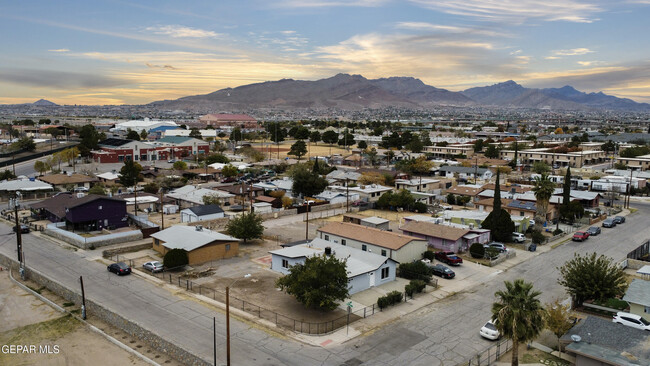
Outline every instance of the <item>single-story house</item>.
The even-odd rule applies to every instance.
[[[634,279],[630,284],[623,298],[623,300],[628,302],[630,308],[629,312],[646,318],[646,319],[650,319],[650,281]]]
[[[338,169],[330,172],[325,177],[331,185],[341,186],[345,186],[347,181],[348,184],[356,183],[362,174],[356,171],[343,169],[339,170]]]
[[[400,263],[411,262],[422,258],[422,254],[427,248],[427,244],[424,240],[414,237],[406,235],[344,222],[331,222],[322,227],[317,230],[317,237],[323,240],[378,254],[382,256],[390,258]]]
[[[374,216],[370,217],[367,217],[360,220],[360,225],[373,228],[384,230],[389,230],[389,228],[390,220]]]
[[[338,203],[343,203],[347,202],[352,203],[357,201],[360,199],[360,195],[354,191],[350,192],[346,195],[346,191],[340,191],[326,190],[318,194],[313,197],[314,198],[326,201],[333,204]]]
[[[478,201],[478,196],[483,190],[482,185],[461,185],[453,186],[447,189],[445,193],[446,195],[451,194],[458,196],[463,196],[470,197],[472,202]]]
[[[262,202],[255,202],[257,203],[253,203],[252,207],[254,212],[259,214],[264,213],[269,213],[273,212],[273,208],[271,204],[270,203]]]
[[[225,192],[230,194],[235,195],[235,200],[239,202],[243,200],[249,201],[253,198],[264,195],[264,189],[259,187],[254,186],[249,184],[238,184],[232,185],[222,186],[216,187],[217,190]]]
[[[431,179],[425,178],[413,178],[411,179],[399,179],[395,180],[395,186],[396,190],[405,189],[412,192],[421,192],[432,193],[440,188],[440,180]]]
[[[448,178],[453,178],[457,175],[458,178],[464,180],[474,179],[474,176],[477,175],[479,179],[483,180],[487,180],[491,179],[493,175],[492,171],[486,168],[465,167],[461,166],[441,166],[439,169],[439,174]]]
[[[410,221],[400,228],[406,235],[421,238],[427,241],[429,247],[446,251],[461,252],[466,252],[473,243],[487,243],[490,238],[490,231],[485,229],[470,229],[460,228],[448,225],[437,224],[432,222],[422,221]]]
[[[345,187],[331,186],[328,188],[342,192],[347,192],[351,194],[355,193],[359,195],[359,199],[366,202],[376,202],[381,195],[387,192],[392,192],[395,188],[380,185],[376,184],[370,184],[366,185],[362,185],[354,187]]]
[[[165,196],[176,200],[176,204],[182,207],[189,207],[197,205],[204,205],[203,197],[208,196],[216,196],[222,204],[227,206],[235,203],[233,194],[221,191],[213,190],[192,185],[187,185],[171,191],[167,194]]]
[[[373,253],[334,243],[317,238],[309,243],[297,245],[268,252],[272,254],[271,269],[284,274],[288,274],[290,267],[298,263],[304,263],[307,257],[326,255],[334,255],[337,259],[345,261],[348,275],[348,288],[350,295],[372,287],[381,285],[395,280],[397,262],[392,259]]]
[[[71,174],[53,174],[40,177],[40,180],[47,183],[52,185],[55,190],[64,191],[68,191],[70,187],[73,189],[77,188],[81,188],[90,189],[99,179],[85,175],[76,173]]]
[[[267,196],[257,196],[259,197],[255,197],[255,201],[258,202],[262,202],[271,204],[272,209],[281,209],[282,207],[282,200],[279,198]]]
[[[225,213],[221,207],[215,204],[205,205],[196,206],[181,210],[181,222],[194,222],[210,220],[221,218],[225,217]]]
[[[126,201],[122,199],[97,195],[89,195],[63,193],[37,203],[32,204],[31,208],[34,216],[40,219],[47,219],[53,222],[66,222],[66,228],[73,230],[90,231],[118,228],[128,226],[126,206]]]
[[[618,366],[650,365],[650,343],[649,332],[620,324],[614,323],[610,320],[589,316],[578,323],[560,338],[560,342],[567,353],[575,358],[575,366],[603,366],[607,365]]]
[[[192,265],[209,261],[233,257],[238,254],[239,239],[198,226],[189,226],[175,225],[151,235],[153,242],[153,249],[163,255],[172,249],[183,249],[188,252],[189,265]]]

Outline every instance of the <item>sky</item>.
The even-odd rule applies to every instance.
[[[154,101],[207,93],[224,88],[280,79],[315,80],[333,76],[338,73],[360,74],[367,78],[406,76],[418,78],[429,85],[454,91],[512,80],[526,87],[561,87],[568,84],[584,92],[603,92],[641,102],[650,102],[650,0],[464,0],[235,0],[169,1],[103,0],[83,1],[61,0],[0,1],[0,104],[29,103],[43,98],[59,104],[142,104]]]

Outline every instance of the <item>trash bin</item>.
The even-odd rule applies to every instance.
[[[529,249],[530,252],[535,252],[536,250],[536,244],[533,244],[531,243],[528,249]]]

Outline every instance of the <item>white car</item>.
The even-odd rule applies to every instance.
[[[512,239],[514,242],[523,243],[526,239],[525,235],[521,233],[512,232]]]
[[[621,324],[638,329],[650,331],[650,322],[644,318],[638,315],[624,312],[618,312],[613,318],[612,322]]]
[[[481,336],[487,339],[493,340],[497,340],[500,336],[500,334],[493,321],[494,320],[490,320],[485,323],[485,324],[480,330],[480,332],[479,332]]]
[[[143,264],[143,268],[148,270],[152,272],[158,272],[163,270],[163,265],[161,262],[157,261],[151,261]]]

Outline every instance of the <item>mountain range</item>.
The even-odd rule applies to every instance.
[[[472,88],[459,92],[455,92],[426,85],[421,80],[410,77],[393,77],[377,79],[367,79],[360,75],[338,74],[333,77],[312,81],[285,79],[222,89],[208,94],[184,97],[179,99],[153,102],[149,106],[166,109],[183,110],[262,108],[276,107],[289,109],[298,108],[336,108],[350,110],[369,108],[401,107],[408,108],[424,108],[438,106],[494,106],[510,108],[554,109],[559,110],[591,110],[595,109],[649,111],[650,104],[633,102],[633,100],[611,96],[601,93],[584,93],[570,86],[559,88],[536,89],[524,87],[511,80],[489,86]]]

